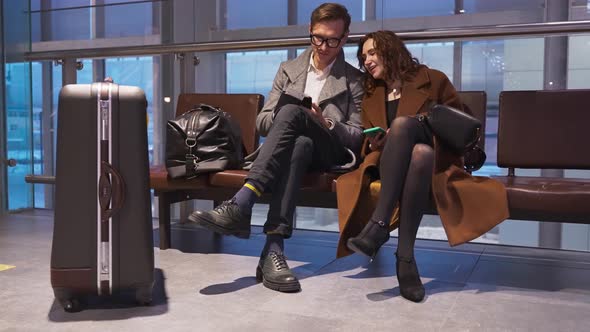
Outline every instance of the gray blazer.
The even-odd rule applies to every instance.
[[[333,130],[344,146],[350,149],[359,156],[363,139],[360,115],[361,103],[364,92],[362,84],[362,73],[344,60],[344,52],[341,51],[332,67],[325,84],[319,96],[318,106],[322,109],[324,117],[333,120],[335,124]],[[282,63],[276,75],[266,103],[257,118],[257,130],[263,136],[267,135],[273,123],[273,111],[282,92],[294,91],[293,95],[299,95],[304,92],[307,76],[307,72],[312,51],[311,47],[296,58]]]

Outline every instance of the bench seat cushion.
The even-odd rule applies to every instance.
[[[161,191],[159,192],[168,191],[182,190],[206,187],[208,184],[208,175],[202,175],[190,180],[184,179],[173,179],[169,178],[165,166],[161,165],[159,166],[154,166],[150,167],[150,187],[156,191]]]
[[[303,181],[302,190],[326,192],[332,192],[332,182],[340,175],[335,173],[317,172],[305,174]],[[243,185],[248,172],[243,170],[227,170],[225,171],[211,174],[209,184],[212,186],[228,187],[239,188]]]
[[[189,190],[209,186],[231,188],[240,188],[243,184],[248,172],[243,170],[227,170],[222,172],[212,173],[208,175],[204,174],[192,179],[173,179],[169,178],[164,165],[150,167],[150,188],[159,191]],[[332,184],[340,174],[334,173],[316,172],[307,174],[303,178],[302,190],[325,192],[332,192]]]
[[[493,178],[500,181],[506,186],[507,190],[511,218],[518,219],[548,221],[583,223],[590,223],[590,179],[553,178],[541,177],[519,177],[498,176]]]

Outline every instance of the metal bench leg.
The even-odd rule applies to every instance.
[[[159,249],[166,249],[170,248],[171,240],[171,222],[170,205],[169,199],[167,194],[163,193],[159,195]]]

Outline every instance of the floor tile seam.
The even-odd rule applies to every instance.
[[[590,263],[581,262],[577,261],[562,261],[554,259],[542,259],[522,257],[507,256],[495,255],[487,255],[487,257],[510,258],[524,260],[521,262],[517,262],[506,260],[486,259],[486,257],[482,257],[481,261],[490,262],[498,262],[514,264],[523,264],[531,266],[542,266],[551,267],[566,268],[582,270],[590,270]],[[577,264],[584,265],[583,267],[577,266],[564,266],[560,265],[550,264],[550,262],[564,262],[561,264]]]
[[[455,254],[462,254],[472,256],[479,256],[483,253],[479,251],[467,251],[455,250],[448,248],[440,248],[442,249],[434,248],[425,248],[415,247],[415,250],[420,251],[433,252],[437,252]]]
[[[328,267],[330,265],[338,260],[338,258],[333,258],[335,259],[332,259],[326,263],[322,265],[311,274],[307,277],[306,278],[318,276],[320,275],[319,273],[324,269]]]
[[[552,253],[557,255],[552,256],[578,257],[588,258],[588,262],[590,263],[590,252],[566,250],[567,249],[559,250],[536,248],[511,247],[509,248],[517,250],[521,249],[526,252],[520,254],[516,253],[502,253],[495,251],[490,250],[490,248],[486,248],[485,256],[486,255],[511,256],[518,257],[522,257],[525,255],[527,255],[523,257],[540,257],[544,257],[551,256]]]
[[[469,281],[472,277],[476,269],[484,254],[486,248],[484,247],[481,253],[477,256],[476,260],[471,267],[469,272],[464,280],[465,280],[465,285],[463,289],[465,289],[465,287]]]
[[[535,297],[531,295],[526,296],[522,295],[518,297],[518,302],[529,304],[547,304],[561,306],[575,307],[579,307],[582,309],[588,309],[590,306],[590,302],[572,302],[571,300],[559,299],[551,299],[556,302],[548,302],[539,297]],[[519,292],[524,288],[510,287],[506,287],[509,289],[501,289],[500,291],[496,288],[493,292],[497,298],[504,300],[508,300],[514,302],[514,296],[511,294],[502,293],[501,291],[502,290],[510,290],[515,292]],[[467,292],[470,290],[478,290],[474,287],[471,287],[463,290],[463,294],[467,294],[469,296],[477,296],[478,293],[473,294]],[[491,284],[479,283],[475,282],[471,282],[464,287],[482,285],[488,286]],[[565,293],[562,291],[549,291],[539,290],[535,289],[534,291],[539,292],[541,291],[549,293],[550,292],[556,292]],[[576,293],[566,292],[569,294],[580,294]]]
[[[525,260],[530,260],[551,261],[560,261],[560,259],[539,257],[521,256],[504,254],[499,254],[490,252],[487,246],[482,254],[484,260],[486,260],[485,257],[498,257],[515,258],[519,258]],[[571,260],[567,262],[573,262],[590,265],[590,261],[587,262]],[[567,255],[570,251],[556,251],[560,254],[563,254]],[[543,251],[549,249],[537,248],[531,248],[529,249],[539,250]],[[579,252],[581,254],[587,254],[583,252]],[[519,247],[511,247],[514,248],[521,248]],[[555,251],[552,248],[551,251]],[[590,257],[590,253],[589,254]]]
[[[456,306],[456,305],[458,302],[459,297],[462,291],[466,289],[465,288],[467,284],[465,283],[462,289],[456,292],[457,293],[454,298],[453,302],[449,309],[447,311],[443,320],[440,325],[436,330],[437,331],[442,331],[443,328],[449,319],[451,313],[454,309]]]

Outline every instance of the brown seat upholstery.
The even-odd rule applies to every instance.
[[[208,185],[208,176],[201,176],[191,179],[175,179],[169,178],[165,166],[161,165],[159,166],[154,166],[150,167],[150,187],[154,190],[159,194],[163,192],[173,191],[178,190],[188,190],[192,188],[206,186]]]
[[[579,179],[535,177],[507,176],[502,177],[493,177],[506,185],[508,195],[510,214],[511,219],[517,219],[582,223],[586,223],[590,221],[590,179]]]
[[[558,91],[505,91],[500,94],[498,136],[498,166],[509,168],[509,176],[496,178],[504,183],[507,187],[511,219],[545,220],[567,222],[590,223],[590,180],[582,179],[538,177],[519,177],[514,174],[514,168],[554,169],[590,169],[590,155],[586,146],[590,143],[587,131],[587,125],[590,121],[590,90],[562,90]]]
[[[301,189],[309,191],[332,192],[332,182],[340,175],[335,173],[321,172],[315,172],[304,175],[303,181]],[[242,170],[228,170],[212,174],[209,178],[209,184],[212,186],[228,187],[237,189],[243,186],[246,177],[249,172]]]

